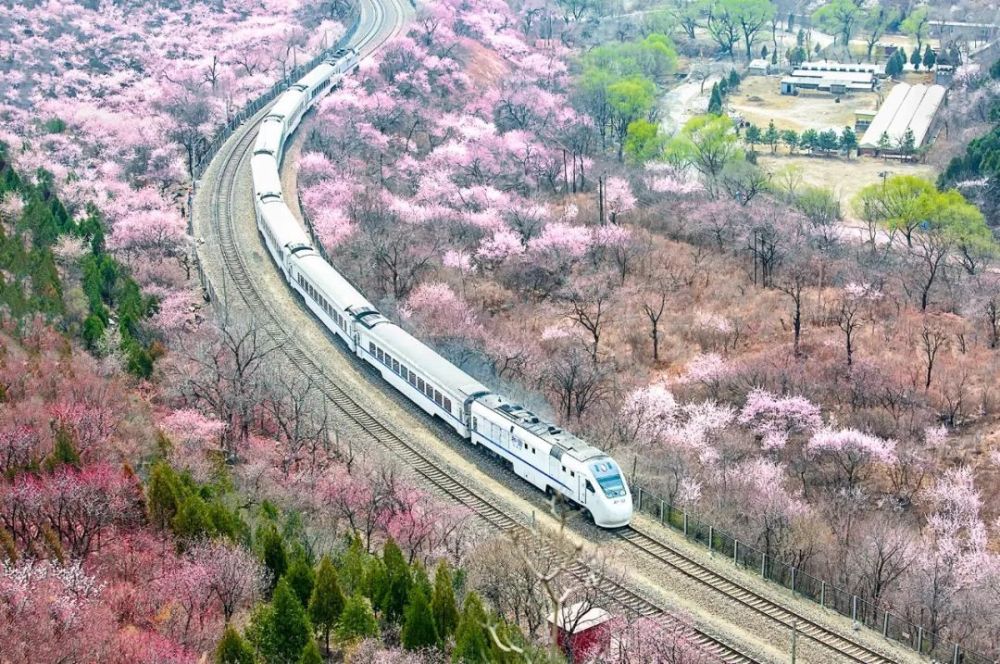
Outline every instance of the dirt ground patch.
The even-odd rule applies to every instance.
[[[846,126],[855,126],[854,110],[864,109],[875,110],[879,95],[870,92],[856,93],[842,97],[840,103],[835,103],[835,97],[829,93],[803,91],[797,96],[781,95],[779,88],[780,76],[750,76],[743,81],[738,92],[729,96],[728,101],[731,110],[742,115],[746,120],[764,127],[772,118],[779,129],[790,129],[800,132],[806,129],[826,130],[831,128],[840,129]],[[887,87],[883,94],[889,93]]]
[[[881,173],[887,170],[888,176],[899,175],[913,175],[935,180],[938,172],[930,165],[909,163],[870,158],[817,157],[780,155],[774,156],[761,152],[758,157],[758,164],[774,174],[776,183],[783,180],[782,171],[790,166],[797,168],[803,184],[820,187],[831,188],[840,197],[845,217],[852,220],[854,216],[850,204],[851,200],[864,186],[881,181]]]

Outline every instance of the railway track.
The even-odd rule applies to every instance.
[[[703,566],[678,550],[632,526],[616,531],[619,538],[648,556],[715,590],[727,598],[785,626],[790,630],[796,629],[799,635],[813,640],[845,660],[867,664],[893,664],[893,660],[859,644],[836,634],[815,622],[781,606],[753,591]]]
[[[255,283],[236,239],[235,201],[237,177],[252,151],[256,129],[266,112],[262,111],[231,139],[236,144],[220,151],[216,158],[221,161],[220,173],[211,186],[211,224],[216,235],[227,278],[263,330],[284,353],[319,389],[341,414],[345,432],[377,443],[392,453],[444,495],[469,509],[492,528],[512,536],[530,531],[522,521],[501,509],[465,485],[437,463],[399,436],[331,379],[285,327],[280,317]],[[865,664],[888,664],[892,661],[812,622],[707,569],[672,548],[633,528],[627,528],[618,533],[621,538],[644,553],[758,612],[791,628],[796,623],[801,635],[815,640],[834,652],[844,661],[861,662]],[[666,610],[638,592],[613,579],[601,578],[601,592],[610,601],[633,615],[668,621]],[[377,47],[398,30],[402,23],[398,0],[388,0],[395,8],[390,12],[392,24],[387,36],[384,32],[389,19],[385,7],[377,1],[371,3],[372,23],[357,44],[359,50]],[[724,662],[738,664],[758,662],[754,657],[692,627],[691,640]],[[592,579],[596,572],[580,560],[568,560],[551,545],[542,545],[542,553],[562,562],[567,572],[580,581]]]

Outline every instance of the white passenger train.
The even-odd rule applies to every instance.
[[[474,445],[482,445],[506,462],[513,472],[552,496],[558,494],[585,510],[598,526],[613,528],[628,525],[632,514],[632,497],[619,466],[605,453],[494,393],[385,317],[319,254],[283,200],[279,170],[286,140],[298,125],[313,99],[328,91],[358,64],[358,54],[350,49],[341,49],[298,81],[279,97],[261,124],[251,162],[257,223],[269,252],[292,288],[301,294],[312,313],[360,359],[375,367],[386,381],[430,415],[438,417]]]

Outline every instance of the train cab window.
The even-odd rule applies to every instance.
[[[595,493],[595,489],[590,480],[586,480],[586,490],[592,493]]]

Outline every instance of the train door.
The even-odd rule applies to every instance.
[[[577,474],[578,482],[578,497],[581,505],[586,505],[588,501],[588,497],[586,487],[587,480],[582,473],[578,472]]]
[[[553,490],[557,488],[554,480],[562,481],[563,472],[562,469],[562,460],[563,451],[555,446],[551,446],[549,454],[549,466],[548,473],[551,478],[555,478],[549,482]]]

